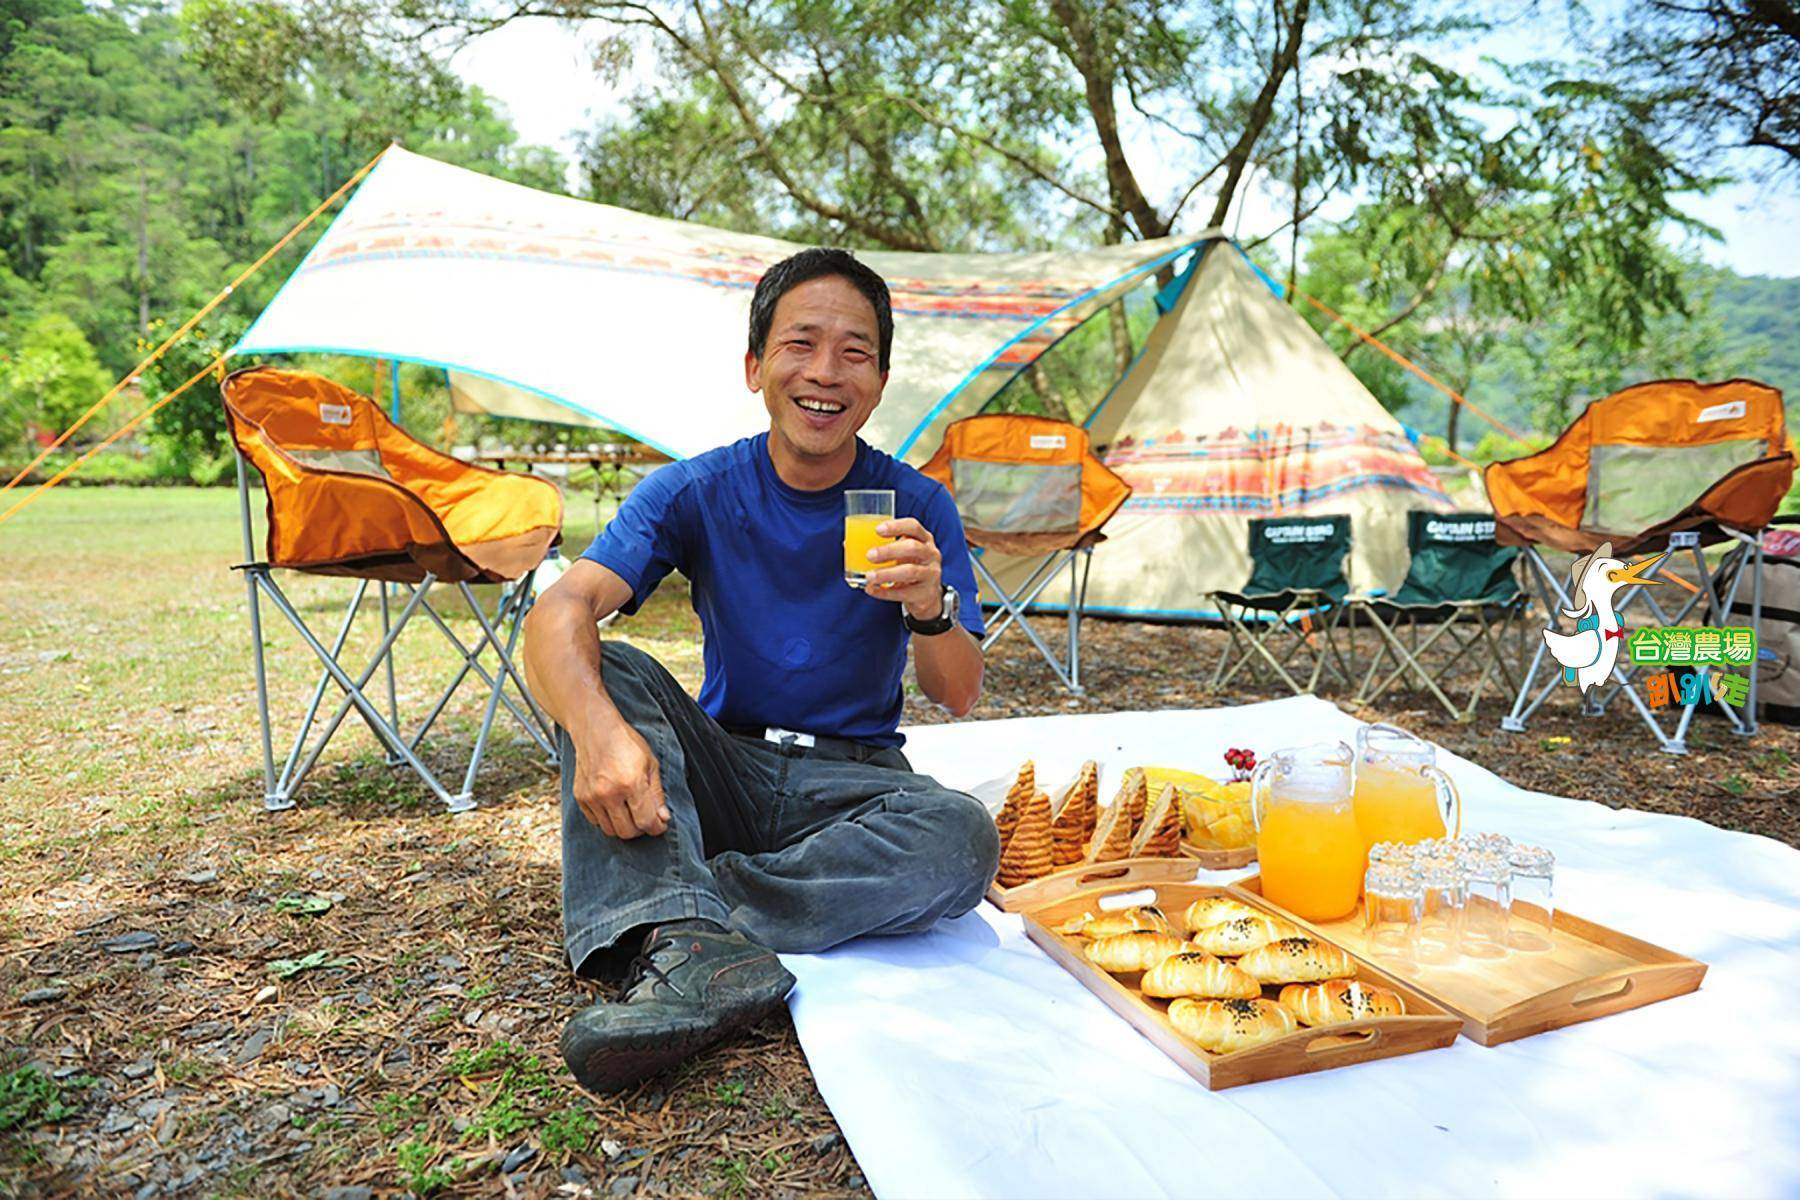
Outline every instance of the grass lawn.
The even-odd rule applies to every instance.
[[[503,714],[477,789],[480,810],[452,819],[409,773],[387,768],[366,729],[342,731],[289,812],[265,815],[252,668],[233,490],[63,488],[0,529],[0,1167],[0,1197],[42,1192],[272,1196],[354,1190],[543,1195],[590,1185],[594,1194],[858,1192],[864,1183],[815,1088],[784,1011],[736,1042],[626,1096],[601,1102],[575,1088],[555,1049],[564,1019],[596,994],[569,973],[561,952],[557,780]],[[1357,717],[1400,722],[1529,788],[1676,813],[1795,841],[1796,731],[1776,728],[1748,744],[1697,721],[1686,760],[1658,755],[1622,703],[1600,721],[1578,719],[1571,697],[1548,705],[1526,737],[1495,732],[1508,700],[1489,698],[1471,725],[1452,724],[1417,696],[1398,695]],[[1219,635],[1177,627],[1094,621],[1084,633],[1086,697],[1067,697],[1017,635],[994,647],[978,717],[1229,704],[1261,697],[1205,690]],[[610,630],[659,656],[691,688],[700,682],[698,628],[679,580],[670,580],[639,613]],[[459,661],[437,631],[417,622],[399,644],[401,712],[417,720]],[[318,674],[309,650],[265,607],[273,706],[290,735]],[[284,574],[280,582],[317,631],[335,629],[352,583]],[[482,698],[467,690],[425,758],[452,781]],[[577,552],[592,537],[593,505],[571,500],[568,545]],[[351,643],[372,650],[380,618],[371,600]],[[474,620],[443,605],[461,638],[474,640]],[[908,721],[942,717],[909,697]],[[1505,824],[1475,812],[1475,828]]]

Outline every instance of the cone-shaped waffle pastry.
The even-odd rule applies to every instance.
[[[1098,777],[1096,764],[1091,761],[1084,764],[1079,775],[1066,792],[1054,819],[1052,829],[1054,859],[1057,867],[1080,863],[1085,855],[1088,840],[1092,835],[1098,820]]]
[[[1129,856],[1132,841],[1130,816],[1127,805],[1116,803],[1101,813],[1095,832],[1088,844],[1086,858],[1088,862],[1101,863],[1118,860]]]
[[[1014,887],[1050,873],[1054,865],[1052,850],[1050,801],[1046,793],[1036,792],[1025,804],[1013,832],[1002,853],[996,881],[1002,887]]]
[[[1131,856],[1172,857],[1180,855],[1181,817],[1177,789],[1171,784],[1165,784],[1133,842]]]
[[[1125,807],[1131,833],[1134,837],[1141,825],[1144,816],[1149,806],[1148,786],[1142,768],[1126,769],[1113,805]]]
[[[1014,783],[1007,794],[1004,804],[996,818],[996,822],[1002,847],[1006,846],[1026,803],[1036,792],[1034,763],[1028,759],[1020,768]]]

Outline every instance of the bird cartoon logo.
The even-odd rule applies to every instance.
[[[1563,635],[1552,628],[1544,629],[1544,639],[1550,653],[1563,668],[1564,681],[1576,684],[1582,693],[1610,676],[1626,635],[1618,623],[1612,598],[1619,589],[1633,584],[1654,585],[1664,581],[1642,577],[1655,561],[1654,556],[1629,565],[1612,555],[1611,542],[1605,542],[1590,554],[1577,559],[1571,570],[1571,593],[1577,607],[1562,609],[1563,615],[1575,621],[1575,632]]]

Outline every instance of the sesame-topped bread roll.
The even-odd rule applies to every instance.
[[[1372,1018],[1399,1016],[1405,1013],[1404,1003],[1398,994],[1388,989],[1362,983],[1353,979],[1336,979],[1318,983],[1293,983],[1282,988],[1279,1002],[1306,1026],[1322,1026]]]
[[[1159,998],[1187,997],[1210,998],[1254,998],[1261,995],[1261,984],[1233,966],[1210,955],[1194,951],[1185,951],[1166,958],[1146,972],[1141,983],[1141,991],[1147,996]]]
[[[1229,896],[1207,896],[1197,900],[1186,909],[1184,916],[1184,927],[1191,932],[1245,917],[1260,917],[1265,915],[1261,910]]]
[[[1302,931],[1290,922],[1264,913],[1255,914],[1204,927],[1193,932],[1189,940],[1195,949],[1221,956],[1238,956],[1246,954],[1280,938],[1298,936]]]
[[[1178,1032],[1211,1053],[1226,1054],[1252,1047],[1293,1033],[1297,1027],[1294,1016],[1279,1004],[1265,999],[1198,1000],[1183,998],[1172,1001],[1168,1013],[1170,1022]]]
[[[1306,936],[1291,936],[1267,944],[1244,955],[1237,964],[1240,969],[1265,984],[1303,983],[1344,978],[1355,974],[1355,965],[1350,955],[1342,949]]]
[[[1148,971],[1163,960],[1183,950],[1183,943],[1170,933],[1152,931],[1135,931],[1097,939],[1089,943],[1084,950],[1085,957],[1101,969],[1114,974]]]

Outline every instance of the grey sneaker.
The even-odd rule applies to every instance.
[[[651,929],[618,1000],[598,1003],[578,1012],[567,1024],[560,1043],[561,1053],[580,1084],[597,1093],[615,1093],[676,1065],[718,1041],[749,1026],[781,1004],[796,982],[773,952],[713,923],[689,920],[664,923]]]

